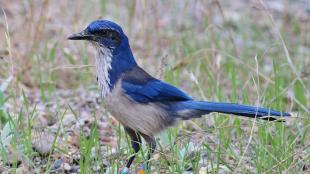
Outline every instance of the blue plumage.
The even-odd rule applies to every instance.
[[[121,86],[125,94],[129,97],[134,101],[140,103],[161,102],[178,101],[191,100],[192,98],[177,88],[171,85],[154,78],[147,73],[141,68],[137,66],[124,73],[121,80]]]
[[[266,119],[275,120],[275,117],[265,117],[268,116],[288,116],[291,114],[279,112],[271,109],[262,108],[253,106],[242,105],[233,103],[224,103],[201,101],[195,101],[189,96],[185,93],[179,89],[175,87],[152,77],[145,72],[141,68],[135,67],[124,74],[121,80],[121,86],[125,94],[131,99],[135,102],[146,104],[147,103],[156,103],[160,102],[163,107],[170,115],[174,117],[178,117],[186,119],[199,117],[205,114],[213,112],[217,112],[242,116],[257,118],[263,117]]]
[[[98,32],[99,31],[106,30],[108,29],[117,31],[118,33],[123,35],[124,37],[125,35],[121,27],[115,23],[111,21],[107,20],[96,20],[92,22],[86,27],[88,28],[84,29],[90,33],[94,34]]]
[[[173,103],[170,107],[172,111],[179,112],[186,111],[187,109],[186,115],[179,114],[178,116],[187,119],[191,117],[198,117],[202,115],[214,112],[224,113],[229,114],[233,114],[235,115],[248,117],[255,118],[255,117],[260,118],[267,120],[277,120],[277,118],[276,117],[282,116],[290,116],[290,114],[289,113],[281,112],[270,109],[252,106],[236,104],[237,103],[225,103],[217,102],[197,101],[184,101],[186,102],[181,102]],[[273,117],[271,116],[277,116]]]
[[[153,80],[149,81],[145,84],[142,85],[123,80],[122,83],[122,89],[123,87],[125,93],[135,101],[140,103],[159,102],[180,101],[188,100],[191,100],[191,97],[190,97],[175,87],[161,81],[157,80]]]
[[[150,154],[154,152],[156,144],[154,136],[157,133],[171,125],[180,119],[187,119],[199,117],[203,115],[215,112],[230,114],[254,118],[260,118],[268,120],[276,120],[276,117],[290,116],[290,113],[281,112],[270,109],[231,103],[220,103],[194,100],[183,91],[171,85],[154,78],[137,65],[131,50],[128,39],[120,26],[112,21],[104,20],[96,20],[89,25],[86,29],[79,33],[71,35],[68,39],[75,40],[88,40],[96,46],[97,50],[96,64],[97,68],[97,76],[99,87],[110,112],[124,125],[126,131],[131,138],[132,146],[137,153],[139,151],[141,140],[140,135],[149,143],[150,151],[148,158],[150,160]],[[133,154],[129,159],[127,164],[122,173],[127,173],[130,166],[135,156]]]

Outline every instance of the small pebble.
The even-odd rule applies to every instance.
[[[51,167],[51,171],[56,171],[60,170],[61,166],[63,162],[63,160],[61,159],[56,160],[53,164],[52,169]]]
[[[63,165],[63,169],[66,171],[70,171],[71,170],[71,166],[67,163],[64,163]]]

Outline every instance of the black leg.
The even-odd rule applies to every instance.
[[[142,134],[141,134],[142,136],[148,144],[149,146],[149,151],[147,157],[147,164],[146,168],[149,169],[150,165],[150,159],[156,148],[156,142],[155,137]]]
[[[135,154],[132,154],[128,160],[127,164],[126,165],[126,169],[125,167],[123,171],[121,172],[123,173],[128,173],[128,171],[134,159],[136,154],[140,149],[141,142],[141,138],[139,134],[133,130],[129,128],[126,128],[125,126],[125,130],[130,137],[131,139],[131,145],[135,152]]]

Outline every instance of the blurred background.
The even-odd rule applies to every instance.
[[[172,128],[158,138],[160,147],[154,158],[152,173],[226,173],[237,172],[271,173],[275,172],[306,173],[310,171],[310,113],[310,0],[240,0],[228,1],[220,0],[170,1],[122,0],[108,1],[104,0],[74,1],[28,0],[0,0],[0,121],[1,135],[0,172],[59,172],[76,173],[90,171],[94,173],[114,173],[122,167],[131,150],[128,146],[128,140],[119,124],[105,111],[98,93],[94,65],[94,50],[88,43],[70,41],[66,39],[68,35],[82,30],[93,20],[102,18],[114,21],[122,26],[129,39],[134,55],[141,66],[153,75],[180,87],[198,99],[259,105],[293,113],[294,118],[290,119],[285,123],[268,123],[215,114],[199,119],[182,123],[176,128]],[[134,166],[144,160],[141,154]]]

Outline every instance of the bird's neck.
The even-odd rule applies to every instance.
[[[98,83],[99,89],[101,93],[101,96],[104,97],[112,91],[118,80],[124,72],[125,72],[131,69],[137,65],[132,54],[130,47],[128,46],[129,47],[120,48],[121,51],[115,50],[112,51],[111,49],[104,47],[97,47],[96,63]]]

